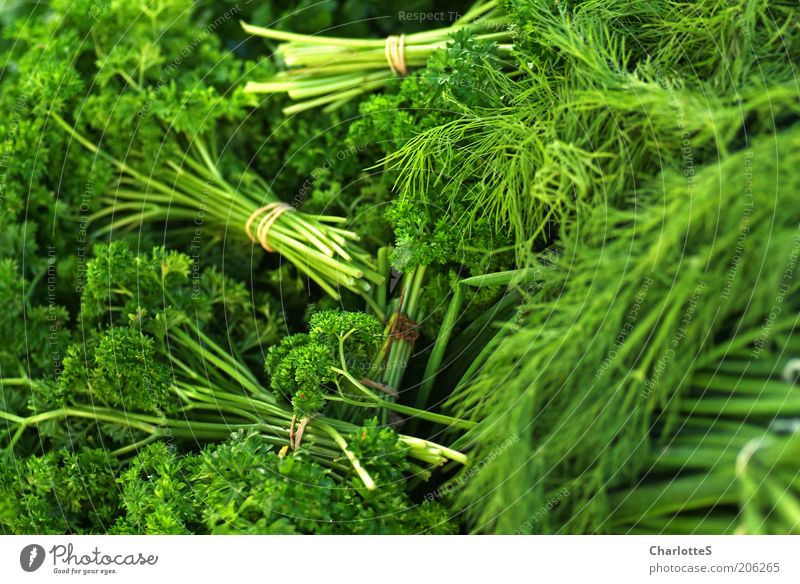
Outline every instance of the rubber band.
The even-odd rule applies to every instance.
[[[374,389],[376,389],[394,398],[400,397],[398,391],[394,388],[385,384],[378,382],[372,380],[368,378],[363,378],[359,380],[363,384]]]
[[[284,213],[294,211],[293,207],[283,202],[273,202],[256,209],[250,216],[245,224],[245,231],[252,242],[257,242],[267,251],[274,254],[275,250],[268,244],[268,238],[270,230],[279,217]],[[258,218],[254,235],[252,228],[252,224]]]
[[[306,428],[311,420],[311,416],[304,416],[301,420],[296,433],[292,446],[292,450],[297,450],[301,444],[303,435]]]
[[[391,70],[396,75],[406,76],[407,70],[404,53],[405,39],[405,34],[399,35],[391,35],[386,38],[385,45],[385,53],[386,59]]]
[[[418,331],[419,323],[413,321],[404,314],[398,313],[390,335],[399,340],[405,341],[413,346],[421,334]]]

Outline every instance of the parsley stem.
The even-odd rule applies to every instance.
[[[376,487],[374,481],[366,470],[362,466],[360,461],[352,452],[349,448],[347,443],[343,436],[334,428],[323,422],[317,422],[316,424],[319,428],[328,433],[341,449],[350,462],[353,468],[368,490],[373,491]]]

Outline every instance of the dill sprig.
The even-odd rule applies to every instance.
[[[689,180],[683,173],[667,172],[658,181],[638,191],[636,208],[623,210],[600,207],[577,223],[565,239],[557,270],[540,270],[541,290],[530,299],[480,371],[460,385],[449,401],[455,415],[481,422],[471,435],[474,461],[492,456],[492,471],[470,477],[460,495],[478,529],[511,532],[520,529],[520,517],[532,517],[562,488],[571,494],[530,530],[541,532],[585,532],[595,530],[607,517],[606,490],[635,478],[650,445],[649,429],[657,418],[669,427],[675,420],[692,368],[710,350],[713,337],[767,321],[781,286],[797,289],[796,271],[787,270],[797,246],[797,226],[800,219],[796,206],[780,206],[781,195],[800,187],[796,172],[800,125],[762,139],[746,149],[693,172]],[[795,316],[786,316],[769,325],[776,332],[794,323]],[[748,242],[740,251],[736,247],[746,216]],[[510,437],[518,438],[513,448],[494,452]],[[752,202],[742,194],[749,179],[753,183]],[[731,269],[735,250],[742,257]]]
[[[668,169],[682,171],[686,163],[682,152],[690,143],[692,164],[714,159],[741,139],[742,125],[750,114],[741,107],[765,113],[765,102],[777,91],[790,101],[795,93],[793,59],[800,57],[798,34],[787,34],[797,16],[788,4],[764,5],[721,6],[719,2],[704,2],[688,12],[680,2],[639,3],[626,1],[591,4],[540,0],[532,2],[508,2],[507,9],[514,41],[514,75],[502,74],[487,62],[482,73],[481,95],[490,95],[478,107],[451,95],[444,107],[461,115],[420,131],[385,157],[387,167],[399,173],[395,184],[397,200],[423,201],[447,210],[465,237],[487,220],[497,234],[511,234],[515,241],[521,265],[532,248],[552,242],[575,217],[600,206],[626,207],[639,186]],[[728,38],[723,48],[708,40],[712,38]]]

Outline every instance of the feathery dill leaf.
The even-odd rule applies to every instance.
[[[761,137],[746,149],[694,170],[688,179],[683,173],[666,172],[661,180],[639,190],[635,209],[619,210],[600,208],[582,218],[563,241],[564,251],[557,270],[544,272],[541,292],[529,301],[519,321],[490,357],[479,374],[450,398],[454,414],[481,422],[472,434],[475,460],[480,460],[510,436],[520,440],[493,458],[492,471],[474,475],[465,485],[460,500],[470,508],[475,529],[510,533],[520,528],[520,517],[532,517],[559,489],[566,488],[570,494],[532,530],[542,533],[592,531],[606,518],[606,490],[634,476],[649,445],[648,432],[655,414],[670,424],[693,366],[720,332],[765,322],[781,285],[796,286],[796,278],[786,268],[797,248],[798,207],[781,205],[782,195],[800,188],[797,173],[800,125],[774,135]],[[737,240],[745,226],[747,240],[733,274],[729,275]]]

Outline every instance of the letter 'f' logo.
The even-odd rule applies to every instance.
[[[40,568],[45,559],[45,551],[43,547],[37,544],[30,544],[23,548],[20,554],[20,564],[23,570],[27,572],[33,572]]]

